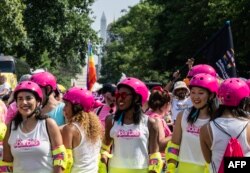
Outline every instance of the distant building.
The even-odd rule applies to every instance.
[[[103,40],[104,45],[105,44],[107,39],[107,22],[106,17],[104,12],[102,13],[101,22],[100,31],[100,35]]]

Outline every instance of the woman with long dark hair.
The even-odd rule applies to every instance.
[[[217,111],[213,120],[209,123],[201,128],[200,140],[203,154],[205,159],[207,163],[211,163],[211,172],[218,173],[224,172],[224,166],[222,163],[224,154],[226,150],[228,142],[231,137],[235,137],[239,142],[241,146],[244,156],[250,156],[250,139],[249,112],[247,111],[247,107],[250,102],[249,94],[250,96],[250,91],[246,83],[242,80],[238,78],[229,78],[224,81],[221,85],[218,92],[218,97],[221,103]]]
[[[18,111],[15,117],[8,126],[5,138],[4,137],[3,154],[3,161],[0,162],[0,172],[27,173],[27,172],[46,173],[61,173],[65,167],[66,161],[65,157],[66,153],[65,149],[63,145],[62,139],[59,128],[54,120],[42,115],[40,107],[43,99],[42,89],[36,83],[29,81],[23,81],[17,86],[14,91],[14,98],[16,102]]]
[[[179,173],[184,173],[188,172],[197,173],[203,173],[205,168],[205,161],[203,157],[200,145],[200,128],[205,124],[209,122],[212,116],[216,109],[216,96],[218,89],[218,82],[216,78],[208,74],[202,73],[196,75],[191,79],[189,87],[190,87],[190,97],[193,103],[193,107],[180,113],[177,118],[172,137],[172,141],[168,143],[166,150],[166,159],[168,163],[167,170],[170,173],[174,173],[175,171]],[[178,167],[176,166],[178,161]]]

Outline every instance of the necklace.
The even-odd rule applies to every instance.
[[[20,124],[20,126],[23,131],[23,132],[27,133],[32,131],[34,129],[34,125],[30,124],[32,126],[30,127],[27,126],[27,121],[28,120],[24,121]]]

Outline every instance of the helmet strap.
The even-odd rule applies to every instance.
[[[45,89],[45,101],[42,107],[45,107],[45,104],[46,106],[49,100],[50,95],[54,92],[53,91],[51,87],[50,86],[46,86],[44,89]],[[51,88],[49,89],[48,87],[49,87]]]

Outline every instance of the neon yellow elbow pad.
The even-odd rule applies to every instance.
[[[59,166],[63,168],[64,170],[66,167],[67,157],[66,150],[64,146],[65,145],[61,145],[52,150],[53,161],[53,165],[55,166]]]
[[[178,145],[171,142],[173,141],[169,141],[166,148],[165,152],[166,160],[167,161],[171,159],[178,161],[179,159],[179,153],[180,145]]]
[[[67,156],[66,167],[64,171],[64,173],[71,173],[71,169],[73,165],[74,161],[73,158],[73,154],[72,149],[66,149]]]
[[[7,127],[4,123],[0,122],[0,141],[3,141],[4,138],[7,130]]]
[[[163,166],[163,161],[162,161],[160,152],[156,152],[158,153],[154,153],[150,155],[149,160],[149,165],[148,170],[151,171],[155,171],[157,173],[161,173]]]

